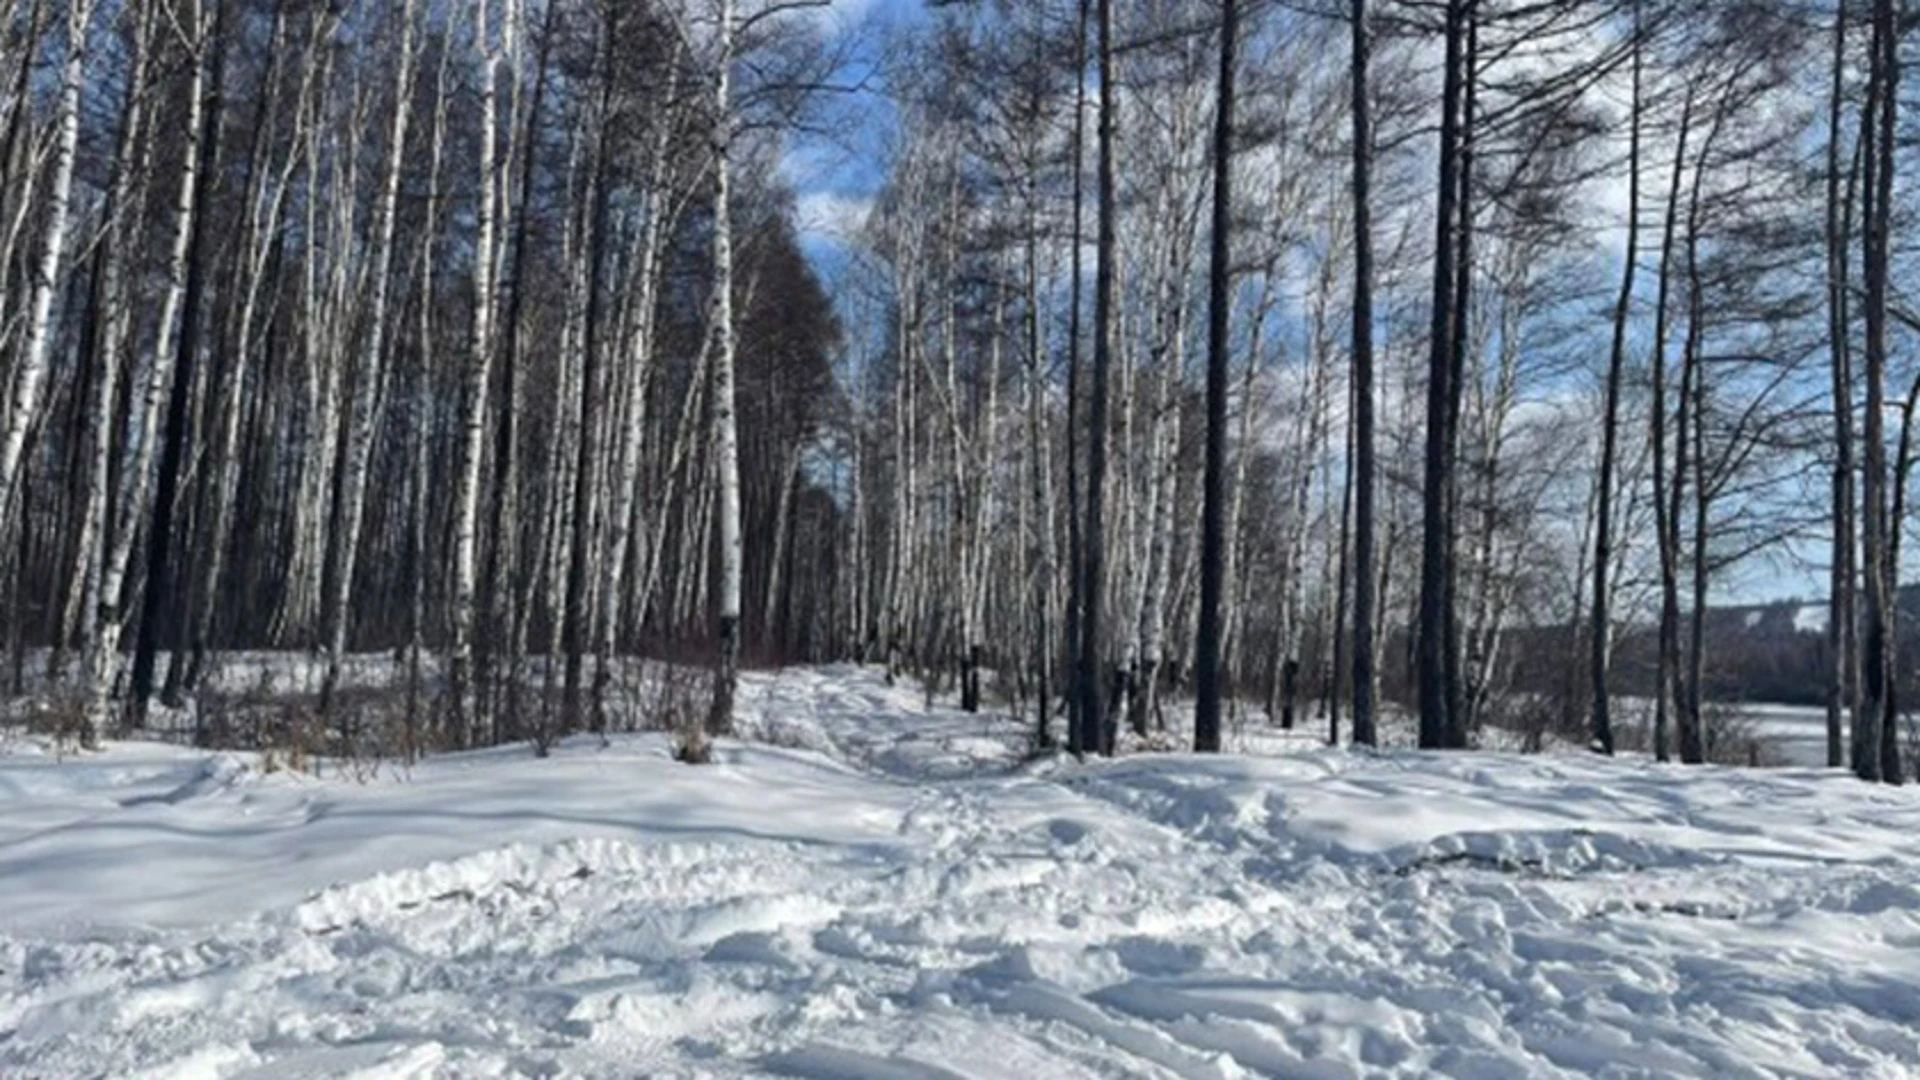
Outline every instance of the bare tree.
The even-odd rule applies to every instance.
[[[1206,406],[1207,410],[1200,629],[1196,666],[1197,705],[1193,748],[1200,752],[1219,752],[1221,739],[1221,640],[1223,633],[1226,444],[1231,273],[1231,185],[1235,50],[1238,34],[1238,6],[1235,0],[1225,0],[1222,16],[1212,156],[1213,180],[1212,231],[1210,243]]]

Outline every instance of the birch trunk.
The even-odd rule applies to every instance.
[[[663,237],[668,233],[669,220],[677,222],[678,212],[663,195],[666,178],[669,123],[663,118],[656,120],[651,181],[644,211],[645,219],[635,263],[637,312],[624,348],[623,421],[618,450],[614,502],[610,520],[612,532],[602,588],[607,600],[602,606],[598,630],[598,660],[593,690],[594,710],[602,711],[623,610],[625,576],[633,538],[638,533],[647,396],[652,374],[653,331],[662,261]],[[635,623],[645,620],[644,602],[634,603]],[[678,81],[669,79],[669,97]]]
[[[579,395],[576,401],[578,434],[572,491],[573,511],[567,579],[563,721],[571,729],[579,728],[581,720],[584,651],[592,645],[593,604],[590,590],[593,567],[593,539],[599,519],[599,469],[604,357],[602,306],[605,288],[611,153],[608,131],[614,121],[611,96],[613,28],[610,22],[603,29],[600,77],[602,87],[597,114],[598,138],[590,181],[581,253],[586,260],[586,290]],[[592,718],[595,732],[604,733],[604,714],[597,710]]]
[[[407,728],[402,757],[410,762],[421,748],[425,642],[427,632],[428,528],[433,422],[432,374],[437,340],[435,329],[436,235],[443,197],[442,176],[449,98],[447,84],[452,50],[443,50],[436,77],[435,104],[430,142],[428,186],[422,234],[417,336],[419,352],[408,408],[413,420],[409,433],[408,599],[406,666],[407,698]]]
[[[1042,750],[1054,747],[1051,712],[1054,689],[1054,547],[1055,521],[1050,433],[1046,420],[1048,388],[1040,332],[1040,278],[1038,256],[1037,200],[1030,171],[1027,183],[1028,218],[1025,251],[1025,301],[1027,438],[1030,463],[1031,531],[1029,541],[1029,569],[1034,621],[1033,664],[1036,689],[1036,743]]]
[[[452,537],[452,639],[449,663],[450,694],[458,737],[469,745],[478,739],[481,724],[473,680],[473,647],[477,585],[477,543],[480,481],[484,457],[493,352],[493,257],[497,199],[496,109],[498,53],[488,38],[488,0],[475,0],[475,45],[481,54],[481,108],[478,170],[479,192],[473,278],[474,297],[467,369],[463,389],[460,454],[456,483]]]
[[[100,629],[90,666],[93,690],[88,719],[89,737],[97,741],[110,719],[113,694],[118,675],[124,606],[131,599],[126,577],[139,524],[146,511],[160,404],[172,380],[188,281],[188,266],[195,231],[200,162],[199,146],[205,132],[207,70],[203,55],[195,55],[186,101],[186,146],[174,204],[174,236],[168,260],[167,289],[160,311],[158,332],[122,475],[123,498],[112,546],[103,565],[100,588]],[[204,32],[204,5],[196,1],[189,12],[194,25]],[[195,35],[197,53],[205,47],[203,33]]]
[[[4,416],[0,416],[0,523],[12,522],[28,436],[37,416],[45,386],[54,331],[52,316],[53,302],[64,281],[74,174],[81,123],[80,110],[94,0],[68,0],[67,48],[61,78],[57,118],[58,132],[46,205],[42,245],[31,289],[25,342],[14,370]],[[24,505],[17,516],[24,529]]]
[[[213,454],[214,478],[203,486],[210,523],[206,531],[207,547],[196,581],[196,593],[190,608],[192,628],[187,641],[192,651],[180,686],[189,694],[196,690],[204,674],[210,642],[217,620],[220,583],[225,573],[233,518],[237,509],[242,456],[240,442],[244,406],[251,398],[246,381],[253,365],[254,339],[272,256],[278,244],[286,201],[299,160],[298,146],[302,134],[296,126],[287,156],[276,172],[267,169],[264,162],[256,165],[262,190],[247,192],[248,222],[245,232],[243,297],[233,334],[235,384],[215,403],[220,419]],[[304,117],[318,66],[312,53],[322,36],[315,33],[303,62],[304,74],[296,100],[296,115]],[[276,84],[286,26],[285,11],[277,7],[268,78]],[[272,126],[261,121],[257,128],[252,157],[257,160],[266,157]],[[261,106],[262,115],[271,113],[279,95],[270,89]]]
[[[63,625],[76,628],[70,637],[90,665],[96,657],[101,613],[101,580],[112,540],[109,510],[113,486],[114,423],[121,378],[122,354],[129,332],[134,303],[125,286],[127,264],[136,235],[132,208],[144,204],[150,175],[146,136],[148,110],[144,102],[154,19],[152,6],[141,4],[136,18],[125,112],[107,198],[99,291],[105,311],[95,350],[87,414],[88,461],[82,517],[75,543],[74,566],[64,607]]]
[[[1078,670],[1082,742],[1071,749],[1082,754],[1091,745],[1107,756],[1112,753],[1114,739],[1099,686],[1102,655],[1101,625],[1105,598],[1105,492],[1107,469],[1108,381],[1114,333],[1115,193],[1115,97],[1113,93],[1112,0],[1097,0],[1099,44],[1098,209],[1094,352],[1089,422],[1087,484],[1083,544]]]
[[[319,706],[323,718],[330,713],[348,643],[353,590],[364,511],[368,467],[375,428],[375,411],[384,377],[389,289],[398,205],[411,108],[415,26],[419,0],[406,0],[398,14],[401,23],[389,134],[388,159],[375,211],[370,304],[365,341],[349,407],[341,419],[342,438],[345,442],[345,467],[337,478],[337,525],[332,531],[332,559],[326,578],[332,591],[327,604],[325,645],[326,665]]]
[[[741,592],[743,558],[735,394],[735,329],[733,325],[733,251],[730,203],[734,121],[731,98],[734,22],[732,0],[718,0],[719,46],[713,76],[714,129],[713,134],[714,187],[713,262],[709,323],[710,345],[713,354],[712,379],[713,448],[717,483],[720,577],[716,614],[718,643],[712,700],[706,723],[706,734],[728,734],[732,729],[740,646]],[[708,756],[704,736],[693,732],[681,751],[687,760],[698,761]]]

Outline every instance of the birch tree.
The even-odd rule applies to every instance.
[[[481,75],[477,221],[473,261],[473,307],[462,401],[461,433],[452,530],[452,631],[449,678],[454,720],[460,738],[469,742],[477,737],[480,721],[473,679],[473,645],[477,599],[477,542],[481,471],[483,466],[494,341],[493,317],[495,300],[493,278],[498,177],[496,134],[498,49],[488,33],[489,0],[475,0],[473,40]]]
[[[81,126],[81,97],[85,83],[88,41],[91,33],[95,0],[68,0],[65,57],[61,68],[56,141],[46,202],[41,249],[31,285],[25,341],[19,362],[13,370],[4,414],[0,414],[0,523],[13,522],[23,459],[29,435],[41,405],[54,333],[51,310],[66,273],[69,221],[72,214],[73,180]]]
[[[408,0],[398,12],[399,30],[392,110],[388,131],[388,155],[375,210],[371,258],[370,299],[365,338],[347,409],[341,419],[345,457],[335,496],[336,528],[331,532],[332,550],[327,577],[331,594],[327,603],[325,639],[326,670],[320,700],[323,715],[328,711],[337,689],[347,648],[356,563],[360,545],[369,461],[374,433],[375,413],[387,378],[385,361],[390,284],[402,171],[408,150],[407,136],[411,109],[418,0]]]
[[[733,244],[730,199],[735,135],[731,83],[736,28],[732,0],[717,0],[715,53],[712,74],[713,129],[710,135],[713,177],[712,276],[709,286],[708,343],[711,359],[712,451],[717,489],[720,560],[713,693],[703,732],[691,729],[684,735],[680,753],[686,761],[704,761],[708,755],[706,736],[728,734],[732,728],[738,675],[743,561],[735,391],[735,330],[733,322]]]

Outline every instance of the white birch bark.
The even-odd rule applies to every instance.
[[[965,616],[963,704],[976,711],[981,705],[980,669],[985,648],[985,628],[988,618],[991,559],[988,525],[995,513],[995,464],[998,458],[998,394],[1005,338],[1006,287],[1003,278],[995,294],[985,398],[976,458],[973,464],[973,493],[970,502],[966,563],[967,591],[962,601],[968,606]]]
[[[197,207],[199,143],[205,137],[208,27],[206,3],[194,0],[189,9],[195,31],[192,70],[188,90],[185,145],[174,207],[174,235],[168,259],[166,295],[161,308],[158,332],[122,473],[123,498],[115,535],[102,571],[100,590],[100,628],[89,667],[93,691],[87,717],[91,738],[98,739],[109,722],[114,685],[118,675],[127,575],[135,539],[148,502],[160,406],[170,387],[188,277],[187,265]]]
[[[609,545],[595,651],[598,658],[593,691],[595,713],[602,709],[626,598],[624,590],[629,553],[637,529],[644,434],[646,430],[646,400],[652,372],[653,334],[664,241],[671,223],[678,220],[678,206],[664,191],[669,163],[669,139],[673,126],[665,115],[655,119],[650,182],[643,211],[645,218],[634,262],[634,310],[623,352],[622,425],[618,444]],[[677,78],[669,77],[665,97],[670,99],[677,87]],[[644,607],[634,617],[645,619]]]
[[[488,29],[488,0],[475,0],[475,45],[481,56],[481,123],[478,166],[479,188],[474,263],[474,297],[468,361],[464,379],[459,463],[454,500],[452,598],[452,649],[449,664],[455,721],[462,726],[459,736],[470,744],[479,737],[479,725],[472,677],[477,577],[477,544],[480,482],[484,457],[493,352],[493,279],[498,176],[496,132],[498,50],[490,41]]]
[[[62,626],[74,628],[70,638],[84,658],[92,658],[99,630],[102,576],[108,544],[108,516],[114,443],[113,429],[122,363],[121,358],[131,323],[134,299],[124,289],[129,249],[136,234],[134,208],[143,205],[150,174],[145,127],[148,111],[144,102],[153,22],[152,6],[141,5],[135,24],[126,113],[118,144],[101,242],[105,245],[99,285],[104,318],[93,362],[96,368],[87,407],[88,460],[84,504],[74,550],[75,560],[63,609]]]
[[[4,415],[0,415],[0,523],[12,522],[28,434],[36,419],[46,380],[53,335],[52,307],[63,281],[72,203],[73,176],[80,131],[80,110],[94,0],[68,0],[67,46],[59,93],[57,146],[53,158],[41,252],[31,289],[25,342],[13,375]],[[17,515],[24,522],[25,507]]]
[[[1312,313],[1312,350],[1308,397],[1303,406],[1300,465],[1293,494],[1281,573],[1283,594],[1273,688],[1280,696],[1278,714],[1269,716],[1289,728],[1293,727],[1296,683],[1300,671],[1305,550],[1311,529],[1311,497],[1326,436],[1331,342],[1328,337],[1326,311],[1333,285],[1332,260],[1324,259]]]
[[[334,48],[319,49],[319,87],[307,119],[311,129],[305,143],[306,207],[303,219],[305,241],[300,283],[302,342],[302,393],[292,456],[299,472],[293,501],[283,588],[270,637],[280,645],[305,632],[317,601],[318,567],[326,525],[325,509],[334,458],[331,441],[336,429],[326,418],[331,416],[332,382],[337,366],[330,363],[327,293],[324,284],[322,258],[337,237],[330,238],[322,137],[318,131],[325,114],[324,100],[332,87]]]
[[[1184,369],[1188,311],[1188,283],[1191,279],[1196,219],[1191,215],[1170,240],[1169,264],[1161,293],[1162,317],[1156,348],[1157,379],[1148,436],[1148,498],[1146,559],[1137,630],[1139,641],[1138,674],[1129,719],[1137,734],[1146,734],[1149,715],[1157,713],[1157,689],[1165,639],[1167,600],[1174,567],[1174,521],[1178,490],[1178,449],[1180,434],[1179,376]]]
[[[344,466],[338,482],[338,520],[332,536],[332,562],[327,578],[332,589],[325,611],[325,642],[326,668],[320,697],[322,714],[327,714],[337,687],[346,650],[377,402],[384,378],[389,288],[400,185],[406,156],[414,61],[414,36],[419,0],[406,0],[398,16],[401,23],[389,134],[388,158],[375,211],[367,335],[348,408],[341,419],[341,437],[346,443]]]
[[[708,332],[712,356],[712,437],[718,504],[720,575],[717,615],[718,648],[713,697],[706,724],[709,734],[723,734],[731,730],[739,650],[743,558],[735,394],[735,329],[733,325],[733,245],[730,205],[734,122],[731,86],[735,26],[732,0],[718,0],[718,47],[714,65],[712,150],[714,173],[713,265]],[[704,737],[695,737],[682,747],[689,761],[705,757]]]

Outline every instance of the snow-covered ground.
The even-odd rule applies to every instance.
[[[843,667],[753,676],[743,696],[751,742],[723,742],[713,767],[675,765],[659,736],[572,740],[543,761],[518,748],[442,757],[369,777],[262,774],[248,758],[130,743],[62,761],[19,739],[0,758],[0,1077],[794,1076],[839,1080],[1090,1077],[1920,1076],[1920,795],[1814,770],[1687,769],[1569,755],[1359,753],[1287,737],[1247,737],[1260,756],[1141,755],[1110,762],[1024,761],[1024,729],[1009,720],[962,715]]]
[[[1826,715],[1823,708],[1817,707],[1771,704],[1749,704],[1736,707],[1751,724],[1755,734],[1765,739],[1770,747],[1787,763],[1802,766],[1823,766],[1827,759]],[[1845,736],[1845,729],[1843,720],[1843,747]]]

